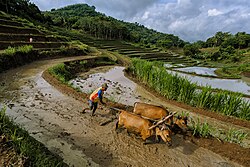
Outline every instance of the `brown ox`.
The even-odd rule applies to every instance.
[[[142,117],[153,121],[162,119],[163,118],[169,115],[169,111],[168,111],[165,109],[163,107],[145,103],[137,102],[135,103],[134,104],[134,108],[133,112],[138,115],[142,116]],[[170,118],[172,119],[167,119],[165,123],[168,125],[170,125],[172,131],[173,130],[175,132],[180,129],[184,132],[186,132],[188,128],[187,125],[187,118],[186,116],[184,117],[179,116],[175,117],[174,116]]]
[[[152,126],[152,124],[149,120],[141,118],[141,117],[132,113],[122,110],[120,110],[119,118],[117,123],[116,124],[116,129],[119,127],[123,127],[127,129],[129,133],[130,132],[133,132],[140,135],[141,137],[144,141],[150,137],[155,135],[156,137],[159,136],[161,137],[163,141],[169,145],[171,145],[171,130],[167,129],[161,129],[158,127],[152,128],[154,129],[150,129],[148,128]]]
[[[159,120],[168,115],[169,115],[169,112],[165,109],[163,107],[150,104],[138,102],[135,102],[134,104],[134,108],[133,112],[138,115],[139,115],[155,120]]]

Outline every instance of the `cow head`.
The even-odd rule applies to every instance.
[[[165,128],[162,127],[161,130],[159,127],[156,127],[156,135],[162,136],[161,137],[164,142],[168,144],[169,147],[172,143],[172,139],[171,137],[172,131],[168,128],[163,127]]]
[[[186,132],[188,128],[187,123],[187,118],[188,120],[187,116],[177,116],[174,122],[175,126],[176,125],[181,129],[182,129],[183,132]]]

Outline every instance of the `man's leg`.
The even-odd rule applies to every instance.
[[[92,103],[92,107],[91,110],[92,110],[92,113],[91,116],[94,116],[94,114],[97,108],[98,102],[94,102]],[[93,109],[92,109],[93,108]]]
[[[89,108],[84,108],[82,111],[82,113],[86,113],[86,110],[92,110],[93,108],[93,104],[91,103],[94,103],[90,100],[88,100],[89,106]]]

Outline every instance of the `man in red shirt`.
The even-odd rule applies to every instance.
[[[82,113],[83,112],[84,114],[87,109],[88,109],[92,111],[91,116],[94,116],[94,114],[96,110],[98,105],[98,101],[99,101],[103,104],[105,105],[105,103],[103,101],[103,95],[106,90],[107,90],[108,86],[105,82],[103,85],[102,83],[102,86],[96,89],[90,96],[88,101],[89,103],[89,107],[91,108],[87,108],[83,109]]]

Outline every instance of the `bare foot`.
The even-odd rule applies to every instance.
[[[79,113],[83,114],[87,112],[85,111],[90,109],[89,108],[86,108],[84,109]]]

